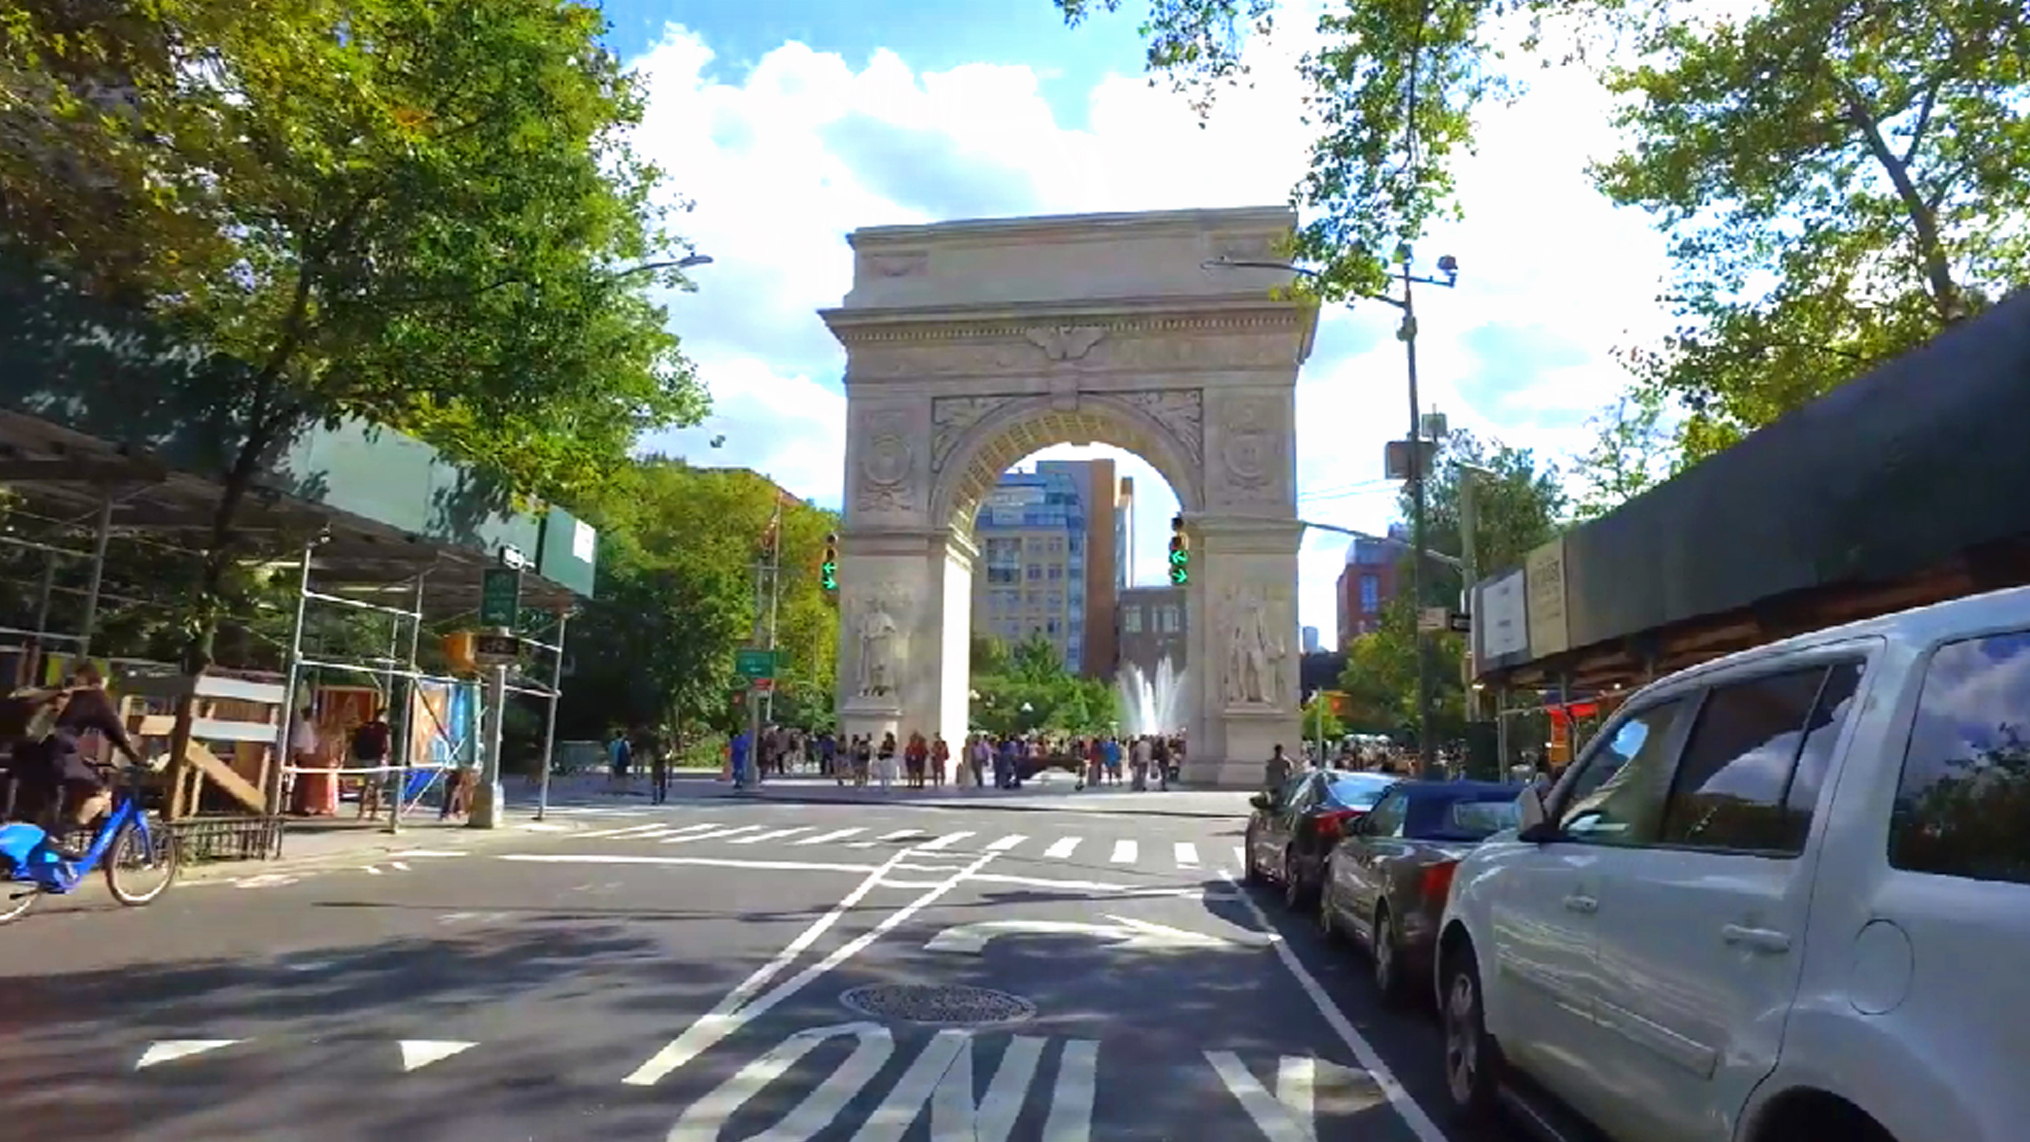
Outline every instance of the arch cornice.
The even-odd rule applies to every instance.
[[[1079,395],[1075,401],[1049,395],[949,398],[934,406],[933,479],[930,513],[931,526],[968,531],[982,499],[1011,465],[1044,448],[1067,443],[1108,444],[1144,458],[1170,484],[1185,512],[1198,511],[1202,502],[1203,395],[1197,388],[1151,389],[1134,392]]]

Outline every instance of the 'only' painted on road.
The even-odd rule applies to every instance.
[[[686,1110],[667,1136],[667,1142],[807,1142],[838,1123],[841,1115],[893,1058],[896,1044],[889,1028],[864,1020],[801,1031],[743,1067]],[[983,1096],[976,1101],[972,1033],[945,1029],[932,1038],[853,1136],[853,1142],[899,1142],[928,1108],[930,1142],[1007,1142],[1052,1039],[1018,1035],[1011,1038]],[[1273,1097],[1233,1052],[1207,1051],[1205,1055],[1219,1079],[1269,1142],[1316,1142],[1316,1090],[1322,1082],[1372,1086],[1362,1073],[1309,1057],[1281,1058]],[[1098,1041],[1075,1039],[1061,1041],[1043,1136],[1061,1142],[1083,1142],[1091,1137],[1098,1080]],[[839,1038],[855,1040],[851,1053],[775,1125],[738,1140],[721,1137],[724,1124],[825,1041]]]

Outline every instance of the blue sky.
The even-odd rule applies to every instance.
[[[1075,30],[1064,28],[1050,0],[957,4],[944,0],[717,0],[683,3],[625,0],[607,4],[613,44],[648,81],[650,111],[637,142],[694,206],[678,227],[717,262],[693,273],[698,291],[672,299],[672,322],[715,393],[712,421],[652,443],[703,462],[748,464],[819,502],[837,503],[843,468],[842,356],[814,312],[837,303],[851,283],[846,232],[865,226],[1005,215],[1257,205],[1283,202],[1304,167],[1307,133],[1294,66],[1313,22],[1302,1],[1286,9],[1277,38],[1248,46],[1256,83],[1224,97],[1205,126],[1165,87],[1145,80],[1136,0]],[[1584,181],[1584,162],[1613,148],[1604,97],[1579,73],[1531,73],[1528,96],[1482,114],[1480,151],[1460,171],[1466,220],[1424,238],[1419,251],[1457,254],[1464,271],[1457,291],[1427,291],[1419,300],[1424,401],[1471,430],[1561,458],[1586,445],[1585,421],[1622,383],[1612,349],[1653,339],[1668,326],[1655,304],[1663,245],[1642,216],[1608,208]],[[1379,480],[1381,447],[1408,419],[1393,310],[1374,306],[1329,311],[1299,382],[1299,492],[1305,518],[1374,531],[1394,516],[1395,489]],[[1063,448],[1048,455],[1114,455],[1139,486],[1138,567],[1157,578],[1173,500],[1152,468],[1114,450]],[[1334,587],[1346,541],[1314,532],[1301,562],[1300,619],[1334,641]]]

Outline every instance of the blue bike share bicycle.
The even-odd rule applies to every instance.
[[[138,785],[141,768],[124,769],[113,787],[113,805],[96,830],[89,847],[81,856],[69,857],[57,849],[41,826],[17,821],[0,825],[0,925],[21,917],[45,894],[64,895],[76,889],[102,862],[109,892],[123,906],[140,906],[152,902],[174,883],[179,865],[179,850],[173,833],[160,819],[151,821],[143,805]],[[149,873],[159,877],[150,888]]]

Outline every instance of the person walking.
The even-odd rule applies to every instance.
[[[951,759],[951,749],[939,732],[933,735],[929,756],[931,777],[933,786],[940,789],[946,784],[947,772]]]
[[[356,727],[350,742],[352,768],[371,771],[363,774],[359,799],[358,819],[377,819],[385,792],[393,776],[387,771],[392,745],[391,730],[386,720],[386,708],[376,706],[370,719]],[[394,787],[395,797],[401,797],[404,792],[397,783]],[[396,811],[391,807],[391,815]]]
[[[1284,746],[1279,743],[1274,745],[1272,755],[1265,765],[1265,789],[1272,793],[1280,789],[1292,776],[1293,766],[1291,759],[1285,755]]]
[[[897,756],[898,744],[894,732],[886,732],[875,758],[875,776],[880,789],[885,793],[890,791],[897,776],[898,762]]]
[[[647,745],[652,788],[652,800],[654,804],[662,804],[667,801],[669,774],[668,757],[660,742],[650,740]]]

